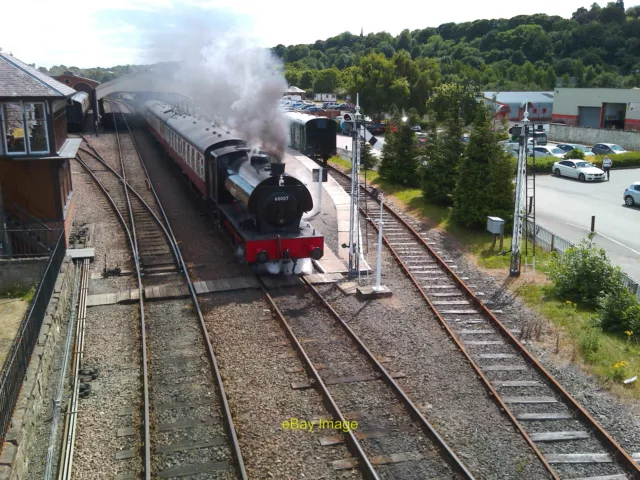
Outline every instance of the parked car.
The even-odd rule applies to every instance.
[[[315,106],[312,106],[304,110],[305,113],[326,113],[325,110],[319,107]]]
[[[535,140],[535,144],[538,145],[543,146],[547,145],[547,136],[545,132],[543,131],[535,131],[529,141],[532,142]]]
[[[582,160],[564,160],[553,164],[552,170],[555,176],[558,177],[564,176],[577,179],[583,182],[588,181],[603,180],[605,179],[605,175],[604,171],[589,162]]]
[[[628,206],[640,205],[640,182],[634,182],[624,191],[623,195],[624,203]]]
[[[595,155],[591,150],[589,147],[582,145],[578,144],[560,143],[562,144],[557,144],[557,148],[558,148],[568,153],[574,149],[580,150],[584,153],[585,157],[590,156],[595,156]]]
[[[554,146],[536,146],[532,148],[536,157],[549,156],[553,156],[559,158],[564,158],[566,152]],[[528,155],[533,156],[533,151]]]
[[[592,152],[597,155],[618,154],[629,153],[618,145],[609,143],[598,143],[592,147]]]
[[[373,123],[368,125],[367,124],[367,128],[371,134],[376,135],[384,134],[386,130],[386,125],[382,123]]]

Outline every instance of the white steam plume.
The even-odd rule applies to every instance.
[[[267,49],[258,47],[256,43],[240,32],[224,32],[212,33],[195,25],[190,25],[188,31],[163,33],[161,59],[180,62],[171,79],[179,86],[179,92],[191,98],[200,113],[222,118],[227,124],[252,146],[260,146],[276,157],[277,161],[281,160],[288,142],[288,131],[286,119],[278,104],[287,88],[281,62]]]

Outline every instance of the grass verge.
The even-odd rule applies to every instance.
[[[596,325],[596,312],[577,309],[575,305],[551,297],[548,291],[548,280],[545,275],[552,255],[541,249],[536,249],[536,271],[540,273],[534,282],[517,282],[513,288],[528,307],[546,319],[561,336],[564,349],[570,352],[570,359],[598,378],[603,385],[622,397],[640,399],[640,380],[625,388],[621,380],[640,374],[640,343],[631,343],[628,339],[602,332]],[[378,176],[377,172],[367,171],[367,182],[382,190],[398,206],[420,217],[434,227],[448,233],[460,249],[478,265],[494,276],[501,277],[508,275],[510,254],[502,254],[498,244],[494,245],[493,236],[487,232],[480,232],[460,227],[450,222],[450,209],[429,204],[423,198],[420,189],[411,189],[386,182]],[[351,162],[338,157],[332,157],[329,161],[332,165],[348,171],[351,167]],[[510,250],[511,237],[504,237],[503,250]],[[530,253],[533,246],[529,245]]]

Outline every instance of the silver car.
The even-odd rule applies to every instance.
[[[634,182],[624,191],[623,195],[624,203],[628,206],[640,205],[640,182]]]

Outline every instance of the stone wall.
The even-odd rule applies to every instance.
[[[0,259],[0,292],[18,287],[22,288],[29,288],[32,286],[37,285],[41,278],[48,261],[50,257],[40,257],[36,258]]]
[[[34,439],[35,422],[42,408],[51,408],[50,404],[43,405],[43,396],[49,379],[48,374],[56,345],[65,332],[61,330],[61,324],[66,317],[72,293],[74,265],[68,256],[64,261],[57,279],[51,299],[48,306],[40,332],[11,421],[11,425],[4,443],[0,457],[0,480],[21,480],[25,478],[29,463],[28,454],[29,447]]]
[[[598,143],[610,143],[617,144],[626,150],[631,151],[640,151],[640,132],[620,130],[605,129],[578,127],[560,124],[550,124],[548,134],[548,139],[552,141],[590,145]]]

